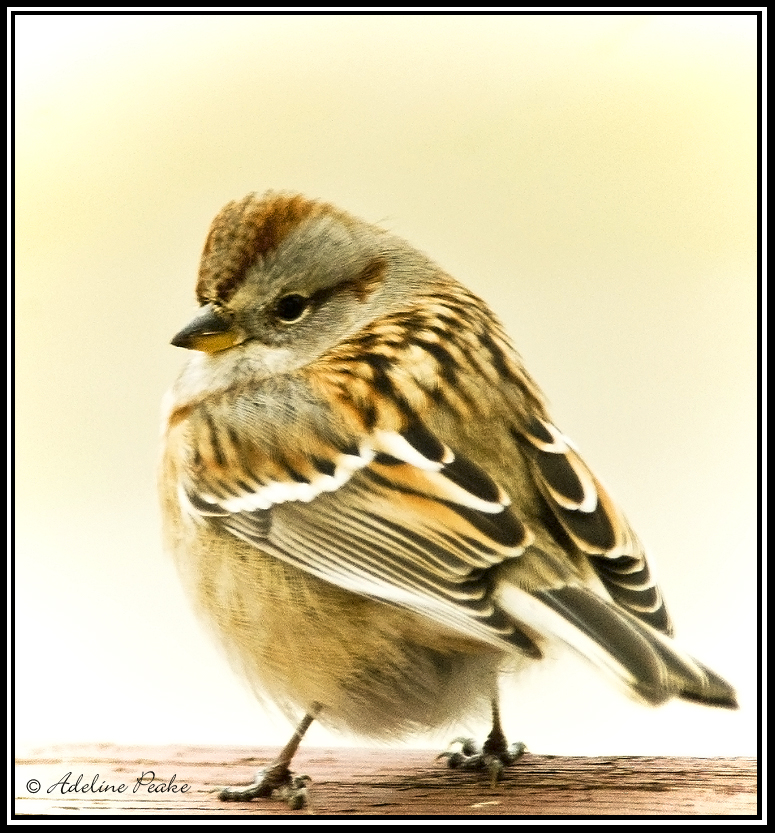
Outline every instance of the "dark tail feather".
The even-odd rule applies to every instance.
[[[586,588],[568,586],[551,590],[539,591],[533,594],[553,611],[603,649],[619,668],[617,673],[633,690],[650,703],[657,704],[676,697],[712,706],[738,708],[734,689],[724,679],[684,652],[670,639],[642,622],[627,611],[612,604]],[[567,642],[588,656],[587,652],[566,638]]]

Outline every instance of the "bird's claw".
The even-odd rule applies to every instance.
[[[299,810],[310,805],[308,785],[311,780],[309,776],[304,775],[300,776],[292,776],[289,781],[273,791],[272,797],[285,802],[291,810]]]
[[[451,742],[450,747],[459,745],[459,749],[450,749],[438,755],[437,759],[446,758],[448,767],[469,771],[476,770],[487,770],[491,777],[491,783],[494,787],[502,778],[505,767],[513,765],[527,750],[526,745],[521,742],[514,743],[497,753],[487,750],[487,743],[483,749],[471,738],[456,738]]]
[[[287,766],[283,764],[268,767],[258,772],[253,783],[245,786],[229,787],[221,788],[218,796],[221,801],[249,801],[255,798],[272,798],[284,801],[293,810],[298,810],[309,805],[309,798],[308,785],[311,779],[305,775],[298,776],[291,773]]]

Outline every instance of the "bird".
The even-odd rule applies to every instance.
[[[525,745],[508,745],[500,722],[498,680],[504,670],[520,670],[550,655],[557,645],[569,646],[640,702],[656,706],[674,698],[736,709],[735,688],[675,643],[672,622],[643,546],[617,504],[549,414],[546,400],[491,307],[416,248],[391,232],[321,200],[279,190],[231,201],[217,214],[206,237],[196,284],[198,313],[170,342],[189,351],[187,361],[164,400],[159,484],[164,541],[200,614],[260,700],[272,703],[299,724],[287,746],[248,786],[223,788],[220,798],[239,801],[281,793],[293,807],[304,805],[306,783],[291,773],[290,761],[312,720],[362,737],[391,741],[491,709],[494,726],[482,748],[470,745],[449,756],[450,765],[485,766],[495,773],[518,758]]]

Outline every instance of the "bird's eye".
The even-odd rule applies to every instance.
[[[277,316],[282,322],[291,323],[298,321],[309,307],[310,299],[304,296],[297,294],[289,294],[279,299],[277,303],[275,312]]]

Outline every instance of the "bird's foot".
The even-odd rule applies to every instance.
[[[275,763],[258,772],[253,783],[245,786],[225,787],[219,789],[219,799],[223,801],[249,801],[255,798],[272,798],[285,801],[292,810],[298,810],[309,805],[308,785],[310,781],[309,777],[304,775],[300,776],[293,775],[285,763]]]
[[[502,777],[505,767],[513,765],[528,749],[523,742],[512,743],[509,747],[501,735],[496,741],[491,735],[481,748],[470,738],[457,738],[451,742],[449,750],[440,754],[437,759],[446,758],[448,767],[466,770],[485,770],[489,772],[493,788]]]

